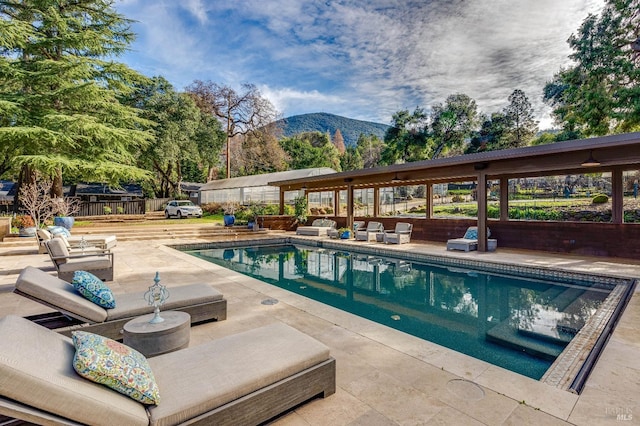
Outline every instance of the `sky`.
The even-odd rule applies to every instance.
[[[129,52],[118,59],[144,75],[164,77],[180,92],[197,79],[229,86],[241,92],[243,83],[254,84],[284,117],[313,112],[326,112],[351,118],[389,124],[395,112],[405,109],[412,111],[418,106],[428,110],[435,104],[443,104],[449,95],[463,93],[475,100],[480,111],[486,114],[502,111],[508,104],[508,97],[516,89],[523,90],[533,107],[541,129],[553,127],[550,110],[542,101],[543,87],[563,67],[571,66],[568,37],[577,31],[589,13],[599,14],[605,0],[210,0],[116,0],[115,9],[134,22],[131,29],[138,35]]]

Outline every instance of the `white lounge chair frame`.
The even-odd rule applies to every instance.
[[[315,236],[330,235],[327,233],[331,230],[336,228],[336,222],[332,220],[328,219],[315,219],[310,226],[299,226],[296,230],[297,235],[311,236]]]
[[[355,233],[355,239],[358,241],[365,241],[374,242],[379,241],[378,239],[382,237],[382,233],[384,232],[384,227],[382,223],[375,221],[370,221],[365,229],[358,229]]]
[[[399,222],[395,224],[395,229],[392,231],[385,231],[384,236],[384,244],[398,244],[409,243],[411,238],[412,228],[412,223]]]
[[[446,247],[448,251],[453,250],[458,250],[467,252],[477,250],[478,245],[477,230],[477,226],[473,226],[468,228],[462,238],[451,239],[447,241]],[[497,246],[497,239],[490,239],[489,237],[487,246],[488,245],[487,249],[491,251],[495,250]],[[487,236],[491,235],[490,229],[487,227]]]

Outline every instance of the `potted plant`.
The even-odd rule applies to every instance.
[[[343,227],[338,229],[338,234],[341,240],[342,239],[350,239],[351,237],[351,231],[349,228]]]
[[[248,229],[259,230],[260,227],[258,221],[259,216],[265,215],[265,206],[261,204],[253,203],[249,208],[247,213],[248,221]]]
[[[73,215],[77,213],[80,209],[79,201],[77,199],[65,198],[56,198],[52,200],[52,208],[55,214],[54,221],[54,225],[63,227],[69,230],[73,227],[75,220]]]
[[[14,218],[12,222],[15,227],[19,229],[19,235],[22,237],[32,237],[36,235],[36,227],[34,219],[28,215],[19,215]]]
[[[235,222],[235,204],[231,202],[227,202],[223,205],[224,219],[223,217],[224,222],[224,226],[232,226]]]
[[[304,223],[307,221],[308,213],[308,203],[307,199],[305,195],[301,195],[294,199],[294,212],[295,218],[298,223]]]

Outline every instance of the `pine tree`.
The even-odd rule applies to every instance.
[[[138,117],[138,109],[121,104],[120,98],[131,93],[133,83],[143,81],[144,77],[125,66],[108,59],[124,52],[134,36],[129,27],[131,22],[113,10],[111,0],[15,0],[0,2],[0,122],[0,154],[5,156],[0,163],[9,162],[11,171],[21,169],[21,177],[27,180],[34,169],[54,179],[54,195],[61,195],[62,173],[69,178],[117,184],[123,180],[147,178],[149,174],[135,166],[136,152],[153,138],[147,130],[149,122]]]
[[[506,129],[507,137],[505,141],[505,147],[519,147],[528,145],[538,131],[537,123],[534,118],[534,111],[528,99],[522,90],[517,89],[512,92],[508,99],[510,103],[503,112],[508,124]]]
[[[336,130],[333,137],[332,142],[337,149],[340,154],[344,154],[346,149],[343,137],[341,133],[340,129],[336,129]]]

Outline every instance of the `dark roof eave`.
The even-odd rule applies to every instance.
[[[268,182],[268,185],[277,187],[288,186],[295,188],[301,188],[305,183],[350,179],[367,176],[442,167],[451,167],[495,161],[499,161],[541,157],[560,153],[575,152],[589,150],[609,148],[640,143],[640,132],[636,132],[585,139],[565,141],[551,144],[484,152],[444,158],[365,169],[337,173],[330,176],[316,176],[300,179]]]

